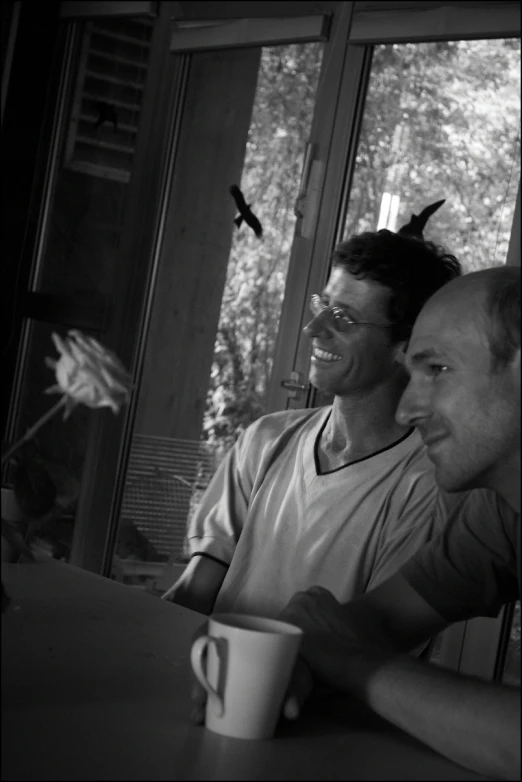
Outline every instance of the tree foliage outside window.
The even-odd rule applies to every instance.
[[[445,197],[446,202],[430,220],[424,235],[457,255],[467,271],[505,263],[520,174],[520,39],[408,44],[375,46],[344,235],[377,229],[383,192],[400,196],[397,229],[428,204]],[[300,181],[305,145],[309,137],[322,56],[322,44],[300,44],[263,49],[241,185],[246,198],[263,225],[264,234],[261,242],[245,224],[235,232],[214,353],[202,438],[226,451],[246,427],[265,412],[265,405],[295,223],[294,208]]]
[[[263,226],[263,237],[260,241],[245,223],[235,230],[216,341],[202,438],[227,450],[246,427],[265,412],[265,401],[273,360],[273,355],[285,287],[285,282],[295,225],[294,207],[299,188],[305,148],[310,132],[323,48],[321,43],[308,43],[263,49],[240,189]]]
[[[520,175],[520,39],[505,39],[377,46],[375,50],[346,222],[346,234],[377,229],[383,192],[398,196],[400,203],[397,219],[397,229],[428,204],[444,198],[446,202],[429,221],[424,237],[445,246],[460,259],[466,271],[504,264],[506,257]]]

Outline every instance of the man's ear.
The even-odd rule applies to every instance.
[[[394,362],[404,366],[407,347],[407,341],[405,340],[397,343],[394,349]]]

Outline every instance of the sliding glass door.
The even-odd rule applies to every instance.
[[[303,37],[325,37],[327,26],[323,18],[295,18],[290,22],[277,19],[265,20],[264,35],[271,45],[234,46],[235,24],[209,31],[188,27],[173,31],[172,57],[186,57],[187,67],[178,138],[166,208],[165,226],[143,353],[141,377],[111,575],[122,582],[158,592],[169,585],[186,560],[184,542],[187,523],[220,460],[248,425],[269,410],[268,399],[282,307],[295,239],[301,220],[296,205],[305,191],[309,165],[310,137],[319,94],[322,64],[331,44],[323,40],[299,41]],[[229,46],[217,45],[223,38],[230,39]]]

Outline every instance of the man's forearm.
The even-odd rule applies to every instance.
[[[379,587],[348,604],[341,605],[327,589],[317,586],[296,594],[281,614],[282,618],[301,627],[304,631],[301,652],[313,675],[333,687],[357,696],[382,716],[452,760],[480,773],[504,779],[518,779],[520,774],[520,691],[458,675],[413,658],[410,651],[418,644],[442,630],[448,624],[398,573]]]
[[[379,652],[375,651],[357,660],[349,658],[344,668],[343,689],[356,695],[380,715],[454,761],[477,772],[503,779],[520,779],[520,690],[456,674],[416,660],[406,655],[394,655],[383,653],[379,662]]]
[[[212,611],[221,586],[227,571],[227,565],[212,558],[198,555],[191,559],[183,573],[173,586],[162,595],[162,599],[172,602],[203,614],[209,615]]]
[[[215,600],[214,595],[196,591],[191,589],[184,584],[180,584],[174,586],[161,597],[177,605],[184,607],[202,614],[211,615]]]

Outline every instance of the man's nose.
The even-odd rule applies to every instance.
[[[303,331],[308,337],[323,336],[330,337],[333,329],[330,322],[328,310],[324,310],[324,311],[312,317],[312,319],[304,326]]]
[[[407,426],[414,426],[421,421],[430,415],[430,408],[428,394],[421,389],[418,384],[415,384],[410,380],[399,401],[395,416],[396,420],[400,425]]]

